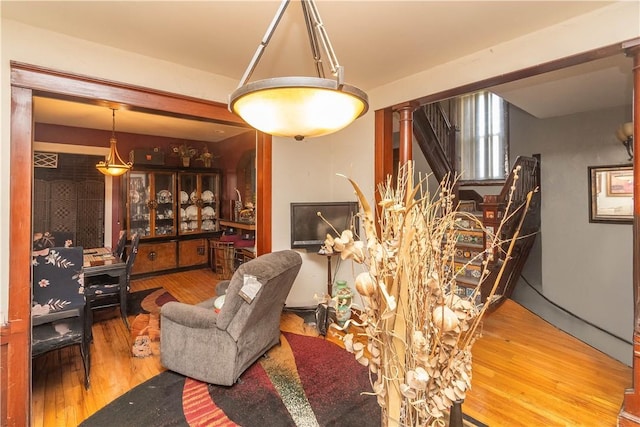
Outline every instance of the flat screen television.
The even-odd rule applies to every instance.
[[[321,219],[317,213],[321,212],[323,217],[340,233],[347,229],[351,229],[351,225],[354,224],[354,230],[358,231],[358,218],[359,206],[357,202],[307,202],[303,203],[291,203],[291,248],[303,248],[309,251],[318,251],[324,243],[327,234],[337,237],[331,226]]]

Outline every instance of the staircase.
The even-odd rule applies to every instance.
[[[488,302],[492,308],[511,296],[540,228],[540,191],[535,192],[526,212],[524,210],[528,193],[540,187],[540,176],[539,163],[536,158],[520,156],[516,159],[510,173],[498,194],[481,196],[475,191],[462,188],[456,188],[459,202],[458,210],[476,216],[487,230],[498,230],[502,241],[508,241],[512,239],[523,216],[525,216],[509,260],[501,274],[495,294],[490,299],[490,292],[504,264],[508,245],[494,251],[493,260],[487,260],[490,273],[482,286],[480,294],[476,296],[476,303],[480,305]],[[438,102],[421,107],[414,112],[413,131],[419,145],[437,180],[441,181],[447,174],[455,174],[455,129]],[[476,289],[481,276],[482,262],[489,257],[483,253],[488,236],[473,220],[462,218],[459,225],[454,265],[458,274],[456,278],[457,292],[462,296],[470,296]],[[499,225],[510,202],[510,212],[516,212],[499,229]],[[515,188],[509,202],[510,189],[513,185]],[[516,167],[518,170],[518,180],[514,179]]]

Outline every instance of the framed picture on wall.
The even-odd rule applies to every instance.
[[[626,224],[631,224],[633,219],[633,165],[612,165],[610,166],[594,166],[588,167],[589,191],[590,202],[589,219],[590,222],[604,222]]]
[[[626,197],[633,196],[633,172],[632,168],[622,170],[614,170],[607,173],[607,195],[613,197]]]

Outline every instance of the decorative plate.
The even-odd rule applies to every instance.
[[[189,199],[189,196],[185,191],[181,191],[180,194],[180,201],[183,205],[184,204],[188,203]]]
[[[190,195],[190,199],[192,203],[195,203],[198,198],[197,195],[196,191],[192,191]]]
[[[202,224],[202,229],[206,231],[213,230],[214,228],[214,222],[211,220],[204,220]]]
[[[207,206],[203,208],[202,213],[202,218],[205,219],[213,219],[215,215],[215,211],[212,206]]]
[[[188,217],[187,216],[186,212],[184,208],[182,208],[180,209],[181,215],[181,219],[184,220]]]
[[[160,203],[171,203],[172,201],[172,194],[170,191],[166,190],[161,190],[157,195],[159,204]]]
[[[188,223],[183,221],[183,222],[180,223],[180,228],[182,231],[186,231],[188,228]]]
[[[198,209],[196,206],[192,205],[192,206],[187,207],[185,211],[186,213],[187,218],[190,220],[197,220],[198,213]]]
[[[202,200],[207,203],[209,203],[213,201],[214,195],[212,191],[208,190],[207,190],[202,193]]]

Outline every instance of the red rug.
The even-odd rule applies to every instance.
[[[352,354],[323,339],[284,332],[281,337],[281,344],[270,350],[267,357],[262,358],[248,369],[233,387],[215,386],[200,382],[169,371],[158,375],[128,392],[83,422],[81,426],[237,426],[251,427],[294,426],[380,426],[380,410],[374,397],[363,393],[371,390],[367,368],[356,362]]]

